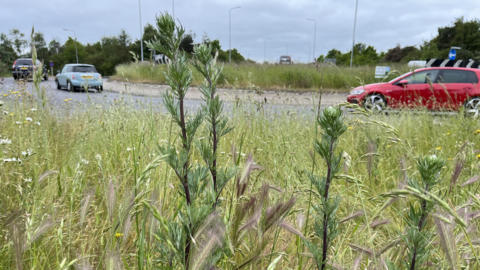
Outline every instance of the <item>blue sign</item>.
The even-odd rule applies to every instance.
[[[54,64],[51,60],[49,64],[51,68],[52,66],[53,68]]]
[[[456,52],[455,49],[451,49],[449,53],[449,60],[455,60],[456,56]]]

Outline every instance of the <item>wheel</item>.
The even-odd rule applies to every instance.
[[[367,96],[364,101],[364,108],[371,111],[375,113],[380,113],[384,111],[386,107],[387,104],[385,98],[381,95],[377,94],[373,94],[368,96]]]
[[[13,76],[14,80],[18,80],[18,77],[17,76]]]
[[[56,81],[57,90],[58,90],[62,89],[61,85],[60,85],[58,80],[54,80]]]
[[[99,93],[103,92],[103,86],[98,86],[97,89]]]
[[[74,86],[72,85],[70,81],[67,81],[67,90],[71,91],[72,92],[76,91],[75,90]]]
[[[43,78],[44,78],[45,81],[48,81],[48,75],[46,73]]]
[[[480,98],[478,97],[474,97],[476,98],[472,98],[466,102],[465,106],[465,110],[464,112],[466,117],[478,117],[480,108]]]

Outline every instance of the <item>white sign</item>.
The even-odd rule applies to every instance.
[[[388,75],[390,71],[390,67],[380,66],[376,66],[375,74],[375,78],[386,78]]]

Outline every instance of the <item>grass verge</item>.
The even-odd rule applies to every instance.
[[[85,107],[68,100],[59,108],[42,105],[23,91],[0,97],[4,104],[0,111],[0,236],[0,269],[68,269],[72,266],[101,269],[136,268],[136,242],[140,237],[135,230],[136,202],[146,198],[166,220],[174,217],[179,202],[174,173],[163,162],[147,173],[137,186],[140,198],[133,195],[136,177],[149,169],[149,165],[159,158],[158,146],[173,138],[178,129],[172,129],[171,118],[161,112],[156,104],[136,110],[120,100],[105,106]],[[351,270],[357,264],[362,269],[380,266],[384,257],[395,263],[405,256],[405,245],[398,240],[407,226],[403,214],[408,201],[414,203],[413,199],[392,200],[381,195],[401,187],[407,177],[417,177],[416,158],[422,155],[432,154],[448,159],[441,175],[448,180],[439,184],[436,191],[463,217],[477,217],[480,210],[478,191],[480,133],[477,120],[457,116],[439,117],[423,113],[413,114],[409,113],[392,116],[348,117],[348,131],[339,140],[338,148],[344,151],[342,176],[330,186],[332,192],[343,198],[336,214],[339,218],[338,236],[332,244],[332,264]],[[223,164],[236,163],[238,156],[242,162],[251,153],[255,161],[263,169],[252,172],[248,194],[259,194],[264,183],[276,188],[268,195],[272,204],[293,196],[297,201],[282,223],[285,229],[277,230],[269,236],[268,253],[263,255],[251,269],[265,269],[275,257],[276,269],[311,269],[315,263],[303,247],[300,235],[291,232],[300,231],[308,238],[313,234],[313,224],[305,224],[305,217],[310,215],[308,204],[309,196],[318,201],[318,194],[312,191],[306,172],[311,170],[313,141],[316,133],[313,116],[292,114],[288,112],[264,113],[262,109],[253,111],[247,105],[232,110],[230,120],[236,128],[223,138],[218,158]],[[147,268],[155,267],[155,232],[160,224],[148,214],[143,221],[144,263]],[[454,243],[448,243],[449,250],[458,255],[460,265],[475,269],[473,255],[460,227],[454,225],[451,229]],[[223,269],[232,269],[257,247],[255,225],[230,261],[220,258],[216,265]],[[449,256],[442,247],[439,232],[428,245],[432,252],[428,264],[434,269],[450,269]],[[245,198],[232,200],[235,187],[233,183],[225,188],[220,199],[225,206],[218,211],[227,212],[244,203]],[[315,174],[326,174],[326,165],[316,158]],[[469,220],[469,228],[479,228],[479,218]],[[191,159],[195,165],[202,157],[194,149]],[[198,134],[209,132],[202,125]]]
[[[306,91],[311,91],[320,88],[322,84],[322,72],[323,74],[323,88],[334,89],[339,92],[348,92],[354,87],[364,84],[380,82],[382,80],[374,78],[375,70],[374,66],[349,67],[321,66],[317,69],[314,65],[299,64],[293,65],[269,65],[247,64],[224,64],[224,67],[221,80],[221,87],[228,88],[234,87],[238,89],[254,89],[259,88],[265,90]],[[128,64],[123,64],[116,67],[116,75],[110,78],[117,80],[142,83],[165,84],[165,65],[154,65],[150,63],[132,63]],[[404,65],[394,65],[384,64],[391,67],[391,71],[396,70],[402,74],[410,70]],[[194,78],[193,85],[200,85],[202,78],[197,71],[193,72]],[[391,75],[391,80],[395,77]]]

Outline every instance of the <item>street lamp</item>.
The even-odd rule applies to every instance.
[[[139,1],[139,10],[140,26],[140,30],[141,46],[141,59],[142,63],[144,61],[143,50],[143,35],[141,19],[141,9],[140,0]]]
[[[312,19],[308,19],[306,20],[314,21],[315,23],[314,38],[313,53],[313,58],[315,58],[315,49],[316,33],[316,20]]]
[[[350,67],[352,67],[353,63],[353,54],[355,43],[355,36],[356,24],[357,16],[358,4],[358,0],[356,0],[355,18],[354,23],[353,40],[352,44],[351,59]]]
[[[70,31],[74,33],[75,41],[76,57],[77,63],[78,65],[78,57],[77,44],[76,44],[77,42],[76,35],[75,31],[63,28],[65,29],[62,30],[69,31]]]
[[[310,58],[311,54],[311,43],[309,42],[304,42],[309,45],[309,50],[307,59]],[[308,59],[307,62],[308,64]]]
[[[229,11],[229,61],[231,64],[231,10],[236,9],[238,9],[242,7],[240,6],[232,8]]]
[[[264,56],[264,63],[266,60],[266,42],[268,39],[272,39],[270,37],[268,38],[266,38],[265,41]]]

